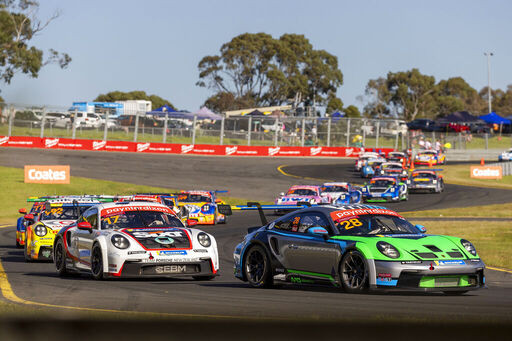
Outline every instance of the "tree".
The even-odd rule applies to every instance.
[[[343,104],[342,100],[336,97],[337,96],[332,96],[329,100],[327,104],[326,111],[326,113],[330,114],[335,112],[338,111],[342,111],[343,109]]]
[[[361,114],[359,110],[356,106],[352,105],[351,105],[344,109],[346,116],[346,117],[351,118],[360,118],[361,116]]]
[[[491,89],[492,106],[492,110],[497,113],[503,116],[507,116],[512,115],[512,84],[508,85],[506,92],[500,89]],[[479,94],[482,99],[484,103],[484,108],[482,112],[488,112],[488,87],[485,87],[480,90]]]
[[[456,77],[445,80],[441,80],[436,87],[438,88],[436,101],[438,106],[437,112],[441,116],[447,115],[456,111],[463,110],[469,111],[475,113],[481,113],[485,106],[485,103],[477,91],[473,88],[461,77]]]
[[[231,94],[233,99],[230,103],[223,101],[224,104],[233,106],[224,107],[223,110],[235,109],[237,105],[246,102],[254,102],[255,106],[268,105],[280,105],[295,97],[299,92],[304,100],[313,101],[321,105],[332,99],[337,89],[343,82],[343,76],[338,67],[338,62],[336,57],[323,50],[314,50],[309,40],[302,35],[292,34],[284,34],[279,39],[275,39],[270,35],[263,33],[246,33],[235,37],[221,47],[219,55],[206,56],[198,63],[199,77],[198,86],[206,87],[214,91],[214,95],[207,100],[211,101],[222,98],[227,98],[224,94]]]
[[[57,63],[62,69],[66,68],[71,61],[71,57],[67,54],[56,51],[51,48],[48,52],[48,57],[44,58],[44,52],[34,46],[29,46],[30,42],[36,35],[40,33],[54,20],[59,17],[59,12],[54,13],[49,19],[42,21],[37,16],[39,5],[38,1],[28,0],[0,0],[0,79],[9,85],[16,72],[21,72],[37,79],[40,69],[44,66],[53,63]]]
[[[156,95],[147,95],[145,91],[137,91],[125,92],[117,91],[113,91],[108,93],[98,95],[94,101],[105,102],[111,102],[133,100],[147,100],[152,102],[152,107],[157,108],[161,107],[166,104],[176,110],[176,108],[167,100],[160,97]]]

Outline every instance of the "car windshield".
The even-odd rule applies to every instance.
[[[413,234],[422,233],[416,227],[402,217],[388,215],[384,215],[366,214],[368,215],[351,216],[335,221],[335,224],[339,231],[339,235],[348,236],[374,235],[381,234]]]
[[[402,168],[402,166],[398,165],[383,165],[383,168],[386,169],[397,169],[401,170]]]
[[[431,173],[424,173],[418,172],[413,174],[413,178],[425,178],[434,179],[436,178],[435,174]]]
[[[185,194],[181,194],[178,196],[178,200],[181,202],[212,202],[211,197],[199,194],[193,194],[187,193]]]
[[[176,203],[174,199],[168,198],[163,198],[163,203],[167,206],[172,207],[176,206]]]
[[[317,195],[316,191],[315,191],[311,189],[306,189],[301,188],[297,189],[292,189],[288,191],[287,195],[296,195],[309,196],[313,196]]]
[[[330,186],[326,186],[322,188],[322,192],[327,193],[343,192],[347,192],[349,190],[345,187],[340,185],[334,185]]]
[[[41,212],[45,207],[44,203],[38,203],[34,204],[30,211],[30,214],[37,214]]]
[[[42,211],[41,220],[77,220],[82,213],[90,207],[88,206],[79,206],[77,211],[77,207],[52,207],[50,211],[46,210]],[[79,214],[76,212],[79,211]]]
[[[395,181],[388,179],[378,179],[376,180],[372,180],[370,183],[371,186],[376,187],[386,187],[395,185]]]
[[[114,214],[106,215],[101,217],[101,229],[112,229],[135,228],[155,227],[159,228],[176,227],[183,227],[183,225],[179,219],[169,213],[147,210],[149,211],[125,211],[115,212]]]

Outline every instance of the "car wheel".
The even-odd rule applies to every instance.
[[[66,252],[63,241],[62,239],[59,239],[56,244],[55,246],[54,255],[54,260],[58,275],[62,277],[67,275],[68,273],[67,269],[66,268]]]
[[[342,287],[346,292],[355,293],[361,293],[367,291],[368,287],[368,279],[369,275],[368,266],[365,258],[359,251],[351,250],[346,253],[340,264],[340,278]]]
[[[103,279],[103,265],[102,252],[100,247],[96,246],[94,246],[92,251],[91,260],[91,269],[92,275],[94,279],[99,280]]]
[[[215,276],[193,276],[192,278],[197,281],[206,281],[211,280],[215,278]]]
[[[28,251],[27,240],[25,240],[24,249],[24,257],[26,262],[31,262],[32,260],[32,258],[28,255]]]
[[[272,284],[271,271],[270,266],[270,262],[264,249],[260,246],[252,246],[246,253],[244,257],[244,272],[249,284],[253,287],[259,288],[270,287]]]
[[[465,291],[444,291],[445,296],[446,295],[453,296],[457,296],[462,295],[468,292],[467,290]]]
[[[18,240],[16,240],[16,248],[21,248],[22,247],[20,243],[19,244]]]

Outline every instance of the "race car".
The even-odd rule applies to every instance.
[[[76,223],[59,231],[54,242],[54,264],[59,275],[64,276],[71,273],[85,272],[91,274],[94,279],[138,277],[191,277],[197,280],[209,280],[218,275],[219,263],[217,245],[214,237],[198,229],[186,228],[170,208],[162,204],[149,202],[132,202],[125,201],[101,204],[90,208],[82,214]],[[188,223],[194,224],[195,220]]]
[[[197,224],[206,225],[224,224],[228,221],[226,217],[218,212],[217,207],[218,204],[225,204],[221,199],[216,198],[216,194],[224,191],[201,191],[195,190],[193,191],[181,191],[180,193],[176,193],[178,200],[178,206],[185,207],[188,220],[193,220],[197,221]]]
[[[346,204],[356,203],[360,203],[362,198],[362,194],[360,190],[353,186],[349,183],[345,182],[330,182],[328,183],[324,183],[321,188],[321,196],[324,197],[330,198],[330,203],[337,205]]]
[[[507,151],[502,152],[499,156],[498,159],[499,162],[508,161],[512,161],[512,148]]]
[[[360,172],[362,167],[364,166],[366,161],[370,159],[378,159],[382,161],[385,161],[386,159],[382,157],[379,153],[373,152],[366,152],[362,154],[361,154],[357,160],[356,158],[354,170],[357,172]]]
[[[409,157],[406,153],[402,152],[398,152],[392,151],[394,152],[389,152],[386,158],[387,162],[396,162],[402,164],[403,167],[409,167]]]
[[[440,151],[438,152],[434,150],[420,150],[416,155],[414,159],[414,165],[425,165],[432,166],[436,165],[445,164],[446,162],[446,156]]]
[[[375,175],[379,173],[380,166],[385,162],[385,159],[379,159],[368,159],[365,163],[363,167],[361,169],[361,177],[366,178],[370,178]]]
[[[405,182],[408,178],[409,173],[407,169],[403,167],[403,163],[393,162],[385,162],[380,166],[379,171],[379,175],[381,175],[386,176],[384,175],[394,176],[398,177],[400,180]]]
[[[310,204],[325,203],[329,203],[333,200],[328,192],[326,195],[322,196],[322,187],[315,185],[295,185],[290,187],[286,194],[283,191],[275,200],[275,205],[296,205],[297,203],[306,202]],[[274,214],[281,214],[288,211],[286,210],[276,209]]]
[[[177,215],[180,220],[185,224],[188,218],[188,213],[186,207],[178,204],[178,195],[172,195],[169,193],[140,193],[130,196],[124,197],[122,201],[131,201],[140,202],[144,201],[149,202],[157,202],[165,205],[171,208]]]
[[[101,203],[97,200],[83,199],[79,200],[75,199],[71,200],[63,199],[50,199],[45,202],[45,208],[36,216],[30,214],[24,217],[29,221],[29,225],[27,226],[25,235],[24,252],[25,260],[28,262],[36,260],[52,260],[52,249],[55,236],[61,228],[76,222],[80,214],[90,207]]]
[[[415,169],[411,174],[409,178],[406,183],[410,192],[431,192],[440,193],[444,191],[444,181],[442,175],[438,174],[443,169]]]
[[[256,288],[270,287],[280,282],[303,284],[315,283],[333,285],[352,293],[360,293],[369,290],[397,290],[438,291],[450,294],[458,294],[485,287],[484,265],[471,242],[457,237],[425,234],[425,227],[412,224],[397,213],[383,207],[367,205],[347,205],[343,207],[321,206],[300,209],[269,223],[262,219],[262,226],[249,229],[242,242],[236,245],[234,252],[234,273],[237,278]]]
[[[27,211],[25,208],[21,208],[18,212],[24,216],[17,218],[16,241],[16,248],[22,248],[25,244],[25,237],[26,229],[29,224],[33,222],[32,220],[26,219],[27,215]],[[36,201],[33,205],[28,214],[35,216],[40,213],[45,206],[43,202]]]
[[[363,202],[396,202],[404,200],[408,200],[408,188],[406,184],[400,181],[396,177],[388,176],[378,176],[371,179],[369,184],[367,184],[361,189],[363,197]]]

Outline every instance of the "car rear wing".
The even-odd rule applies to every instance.
[[[27,198],[27,202],[45,202],[50,200],[54,202],[62,201],[63,202],[71,202],[74,200],[85,202],[95,201],[102,202],[113,202],[118,200],[119,196],[105,195],[81,195],[83,196],[75,195],[64,195],[60,196],[51,196],[31,197]]]
[[[296,210],[313,206],[308,202],[298,202],[297,205],[262,205],[258,202],[247,202],[247,205],[224,205],[220,204],[217,207],[219,213],[227,216],[232,215],[232,210],[240,210],[245,211],[249,210],[253,211],[257,210],[259,214],[261,221],[262,225],[267,225],[268,221],[266,218],[264,211],[267,210]]]
[[[442,169],[426,168],[417,168],[412,172],[423,171],[430,171],[439,172],[444,170]]]

